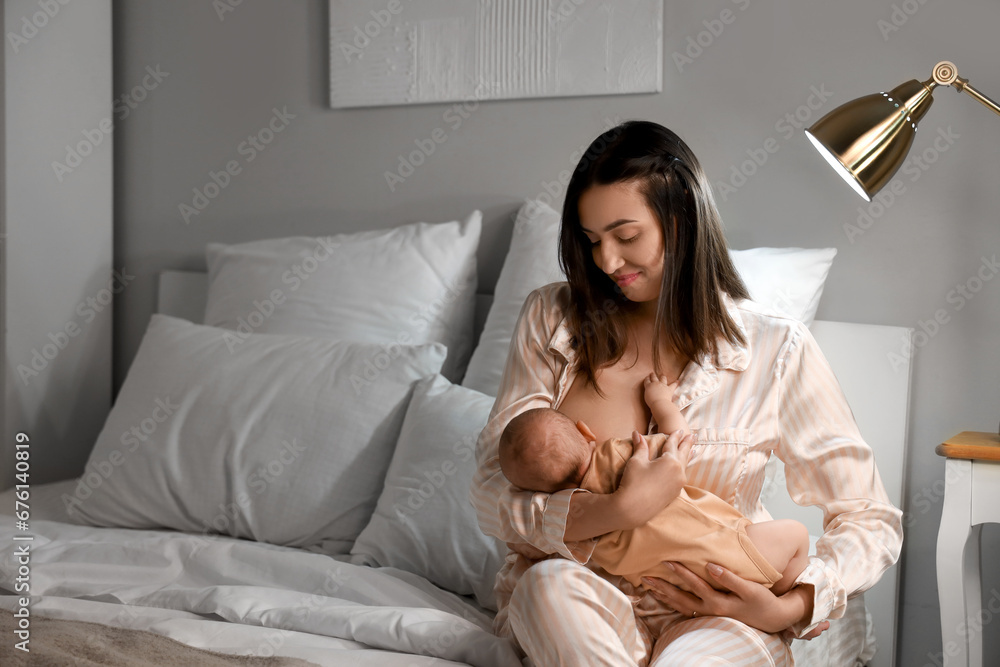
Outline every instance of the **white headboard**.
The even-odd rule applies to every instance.
[[[846,395],[862,434],[874,450],[877,464],[890,499],[898,507],[902,506],[911,368],[909,364],[895,369],[889,362],[889,353],[898,353],[913,332],[909,328],[827,321],[815,321],[811,330],[833,369]],[[202,272],[166,271],[160,274],[157,312],[199,322],[203,321],[207,290],[207,274]],[[866,603],[878,622],[874,625],[879,648],[872,667],[892,667],[895,650],[898,566],[890,569],[876,586],[866,594]],[[773,456],[768,465],[773,470],[772,483],[765,487],[763,495],[765,505],[773,516],[796,519],[804,523],[813,535],[822,534],[822,517],[819,508],[797,506],[785,491],[782,464]],[[483,296],[477,304],[477,336],[488,311],[490,296]]]
[[[816,320],[810,328],[840,383],[864,438],[873,448],[878,468],[889,497],[895,506],[902,507],[904,486],[911,363],[894,369],[889,360],[889,353],[898,354],[913,332],[910,328]],[[899,566],[895,565],[865,595],[866,603],[873,617],[878,651],[871,663],[872,667],[894,667],[899,583]],[[774,456],[768,464],[774,466],[777,492],[763,501],[773,516],[798,519],[808,526],[811,534],[822,523],[821,511],[815,507],[801,507],[792,502],[785,489],[782,463]]]

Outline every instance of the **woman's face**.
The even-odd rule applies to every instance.
[[[647,302],[656,300],[659,296],[664,267],[665,245],[663,230],[657,217],[648,207],[636,181],[589,187],[580,197],[578,207],[582,230],[591,244],[593,258],[597,266],[617,284],[626,298],[634,302]]]

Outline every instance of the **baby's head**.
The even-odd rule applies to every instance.
[[[595,444],[588,428],[581,423],[574,423],[569,417],[552,408],[538,408],[521,413],[509,422],[500,439],[499,452],[501,469],[511,483],[523,489],[551,493],[564,489],[578,488],[588,468]]]

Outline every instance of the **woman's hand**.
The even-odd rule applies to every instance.
[[[627,463],[618,489],[611,494],[573,493],[563,538],[567,543],[591,539],[614,531],[631,529],[644,524],[678,495],[686,479],[685,469],[694,437],[676,432],[669,437],[659,457],[650,460],[648,444],[643,436],[633,430],[634,453]]]
[[[677,497],[686,482],[686,468],[694,440],[693,435],[677,431],[669,436],[659,456],[651,459],[646,437],[633,430],[633,454],[625,466],[619,486],[614,495],[618,497],[622,512],[628,523],[624,528],[631,528],[644,524]]]
[[[812,616],[812,596],[809,586],[799,586],[778,597],[761,584],[744,579],[725,569],[713,564],[708,565],[709,573],[724,591],[717,590],[704,580],[679,563],[668,563],[693,592],[687,592],[661,579],[647,578],[642,579],[655,597],[680,613],[691,616],[726,616],[768,633],[784,632],[793,625]],[[803,638],[811,639],[823,632],[829,625],[826,621]]]

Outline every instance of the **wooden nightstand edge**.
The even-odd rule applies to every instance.
[[[954,436],[947,441],[935,447],[935,451],[938,455],[949,458],[955,458],[977,460],[991,460],[1000,461],[1000,435],[995,433],[966,431]]]

